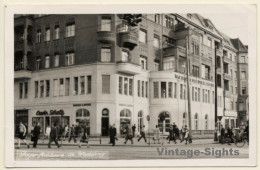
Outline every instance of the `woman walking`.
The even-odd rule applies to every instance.
[[[89,148],[88,142],[88,138],[87,129],[85,126],[81,125],[79,131],[80,142],[78,146],[80,149],[82,144],[82,143],[86,143],[87,144],[87,148]]]
[[[125,143],[124,141],[125,145],[129,139],[130,140],[132,145],[133,143],[133,139],[131,138],[133,138],[132,134],[132,130],[130,126],[129,124],[128,127],[127,125],[125,131],[126,129]]]
[[[19,128],[19,134],[18,139],[19,137],[18,142],[18,149],[20,149],[20,145],[21,139],[25,144],[26,142],[26,144],[29,149],[30,146],[28,142],[27,142],[25,138],[26,136],[26,129],[25,125],[21,122],[20,121]]]

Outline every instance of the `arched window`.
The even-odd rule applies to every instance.
[[[185,111],[183,114],[183,122],[182,126],[185,126],[186,124],[187,117],[187,113]]]
[[[194,122],[195,130],[198,130],[198,113],[196,113],[194,117]]]
[[[167,132],[169,131],[170,123],[170,116],[168,112],[161,112],[158,117],[158,126],[160,130],[160,132]],[[165,120],[163,121],[160,120],[160,116],[161,117],[164,116],[165,118]]]
[[[120,134],[122,135],[124,130],[127,125],[131,125],[131,111],[128,109],[124,109],[120,111]]]
[[[208,114],[206,114],[205,117],[205,130],[208,130]]]
[[[90,134],[90,112],[86,109],[78,109],[76,112],[76,122],[80,125],[86,126],[87,130],[87,134]]]
[[[140,130],[143,125],[143,112],[141,109],[138,113],[138,132],[140,132]]]
[[[109,117],[109,110],[106,108],[105,107],[102,111],[102,117]]]

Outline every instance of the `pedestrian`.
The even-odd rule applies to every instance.
[[[227,141],[229,146],[230,144],[231,146],[230,141],[231,143],[232,132],[228,125],[229,124],[226,124],[225,129],[224,133],[225,131],[224,137],[225,135],[225,141]]]
[[[80,125],[79,128],[80,128],[79,131],[80,142],[78,146],[79,146],[80,149],[82,144],[82,143],[86,143],[87,144],[87,148],[89,148],[88,141],[88,137],[87,130],[86,126]]]
[[[143,137],[146,143],[145,129],[145,126],[144,124],[140,130],[140,136],[138,140],[138,143]]]
[[[133,137],[135,137],[136,126],[135,123],[132,127]]]
[[[117,140],[116,134],[117,136],[117,130],[115,126],[115,124],[113,124],[112,128],[111,126],[110,137],[112,146],[115,146],[115,140]]]
[[[112,134],[111,136],[112,132],[112,125],[110,123],[109,128],[109,133],[110,139],[108,144],[111,144],[112,142]]]
[[[37,147],[37,143],[40,135],[40,131],[41,127],[40,128],[40,123],[38,122],[34,128],[33,133],[33,140],[34,144],[33,142],[33,148],[36,148]]]
[[[185,130],[185,134],[184,139],[186,142],[185,144],[187,144],[188,140],[190,144],[189,134],[189,130],[186,124],[184,130]]]
[[[68,125],[65,125],[63,132],[63,140],[64,142],[67,135],[68,135],[69,131]]]
[[[167,138],[165,139],[168,139],[168,143],[171,143],[169,142],[173,140],[173,134],[174,136],[173,131],[173,127],[174,126],[170,125],[169,130],[169,134]]]
[[[174,136],[174,143],[177,144],[176,140],[178,139],[181,140],[180,137],[179,129],[178,128],[176,124],[173,128]]]
[[[225,134],[225,130],[222,124],[221,126],[221,128],[220,137],[221,135],[220,139],[220,143],[223,144],[224,142]]]
[[[47,138],[48,140],[50,136],[50,134],[51,129],[50,125],[47,125],[45,135]]]
[[[58,134],[58,141],[61,141],[61,138],[63,134],[63,129],[61,125],[61,124],[57,126]]]
[[[29,149],[30,146],[28,142],[27,142],[25,138],[26,136],[26,131],[27,131],[25,126],[21,121],[19,125],[19,129],[18,144],[18,149],[20,149],[20,144],[21,140],[26,144]]]
[[[49,141],[48,146],[48,148],[51,148],[51,143],[54,141],[58,148],[61,147],[58,142],[57,137],[58,139],[58,135],[57,126],[55,122],[51,128]]]
[[[157,124],[156,127],[153,131],[154,139],[153,137],[154,143],[155,145],[155,141],[158,141],[158,144],[160,144],[160,130],[158,126]]]
[[[181,143],[184,141],[184,137],[186,132],[185,131],[184,127],[183,125],[180,132],[181,138]]]
[[[125,145],[129,139],[130,140],[132,145],[133,143],[133,139],[131,138],[133,138],[132,134],[132,130],[130,126],[130,124],[126,126],[125,133],[126,131],[125,142],[124,141]]]
[[[249,145],[249,122],[247,122],[247,124],[245,128],[244,132],[247,138],[248,143]]]
[[[73,123],[72,126],[70,129],[70,133],[69,144],[72,138],[73,138],[74,142],[75,143],[76,143],[75,132],[75,128]]]

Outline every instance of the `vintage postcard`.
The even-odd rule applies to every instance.
[[[55,5],[49,6],[15,5],[5,6],[5,59],[7,67],[5,71],[6,91],[6,123],[5,150],[7,167],[124,167],[221,166],[256,166],[256,160],[256,78],[256,7],[252,5],[213,5],[105,5]]]

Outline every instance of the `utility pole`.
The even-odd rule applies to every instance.
[[[188,111],[189,127],[189,134],[190,138],[192,138],[191,121],[191,105],[190,90],[190,86],[189,71],[190,73],[189,66],[190,63],[189,58],[189,49],[188,51],[189,45],[189,41],[188,36],[184,37],[186,38],[186,66],[187,82],[187,93],[188,97],[187,95],[188,99]]]
[[[216,128],[220,128],[218,126],[218,115],[217,117],[218,109],[218,105],[217,94],[218,96],[217,89],[218,82],[217,77],[217,66],[218,68],[217,63],[217,46],[215,46],[215,52],[214,50],[215,54],[215,130],[214,137],[214,141],[215,141],[219,140],[217,139],[217,135]]]

